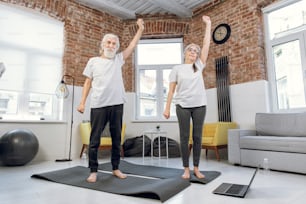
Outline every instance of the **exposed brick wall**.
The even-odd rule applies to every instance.
[[[165,16],[142,16],[145,21],[145,31],[143,34],[143,38],[154,37],[170,37],[183,36],[185,46],[192,42],[201,45],[204,36],[205,26],[202,20],[202,15],[207,15],[211,17],[212,23],[212,33],[216,26],[222,23],[228,23],[231,27],[231,37],[227,42],[221,45],[214,44],[212,40],[207,65],[204,74],[206,88],[212,88],[216,87],[215,59],[224,56],[228,56],[230,73],[230,84],[237,84],[252,81],[267,79],[267,73],[265,61],[264,41],[263,32],[263,17],[261,12],[261,8],[270,4],[274,0],[263,0],[259,1],[251,0],[215,0],[206,4],[194,11],[194,15],[192,19],[177,19]],[[130,35],[134,35],[135,29],[130,29]],[[126,21],[125,24],[129,25],[132,23]],[[132,78],[134,75],[128,75]]]
[[[63,61],[64,63],[64,68],[65,72],[75,76],[76,80],[76,84],[83,85],[85,79],[82,74],[82,73],[87,62],[90,57],[97,56],[99,53],[100,43],[102,38],[104,34],[112,32],[120,36],[122,29],[122,22],[117,18],[111,16],[83,6],[75,3],[67,2],[67,6],[65,20],[65,52]]]
[[[206,88],[215,87],[215,59],[216,59],[222,56],[228,56],[230,73],[230,84],[236,84],[264,79],[267,79],[267,73],[266,69],[263,32],[263,25],[261,8],[272,1],[261,1],[247,0],[227,0],[215,5],[208,5],[208,8],[202,7],[200,12],[199,10],[197,15],[204,13],[212,17],[212,32],[218,24],[225,23],[229,24],[231,27],[231,37],[227,42],[221,45],[218,45],[212,42],[209,55],[209,59],[207,68],[205,72],[206,84]],[[195,23],[198,18],[194,18]]]
[[[210,16],[212,21],[212,31],[219,23],[227,23],[231,25],[232,33],[231,37],[225,44],[217,45],[212,42],[209,54],[209,60],[204,75],[206,88],[211,88],[215,87],[215,59],[224,56],[228,56],[230,65],[230,84],[236,84],[268,78],[265,62],[265,57],[263,35],[263,24],[261,8],[277,0],[215,0],[203,5],[195,11],[193,19],[178,19],[173,16],[141,16],[145,22],[145,30],[142,38],[154,38],[183,37],[185,45],[193,42],[201,45],[204,33],[204,25],[201,18],[203,14]],[[82,85],[85,79],[82,75],[83,70],[89,58],[98,54],[101,38],[105,33],[112,32],[116,34],[120,37],[121,45],[121,50],[125,48],[131,40],[134,35],[137,28],[134,20],[123,21],[106,13],[97,11],[76,3],[72,0],[0,0],[9,4],[14,4],[32,9],[46,14],[65,23],[65,47],[63,61],[63,65],[64,73],[75,77],[77,85]],[[127,91],[135,91],[134,74],[134,54],[125,62],[123,74],[125,86]]]

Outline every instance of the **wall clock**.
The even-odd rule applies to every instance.
[[[229,25],[227,24],[220,24],[214,29],[213,34],[213,41],[217,44],[222,44],[226,42],[229,38],[231,34],[231,29]]]

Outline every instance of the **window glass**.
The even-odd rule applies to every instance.
[[[0,91],[0,113],[1,115],[6,114],[16,114],[17,112],[18,98],[18,94],[17,92],[7,91]]]
[[[172,69],[164,69],[163,72],[163,99],[164,97],[163,104],[163,110],[164,110],[166,106],[167,98],[169,90],[169,77],[171,70]],[[170,112],[170,116],[175,116],[176,114],[176,108],[174,103],[172,103],[171,106]]]
[[[33,91],[37,92],[53,94],[60,80],[58,79],[61,74],[61,68],[62,64],[61,61],[61,57],[57,57],[50,55],[44,55],[36,53],[35,57],[31,57],[28,61],[29,65],[27,71],[34,74],[32,74],[27,76],[27,78],[26,89],[33,92]],[[42,87],[41,84],[45,84]]]
[[[276,82],[278,97],[278,108],[283,109],[298,108],[305,107],[305,94],[303,78],[303,72],[301,68],[302,67],[301,62],[300,48],[299,41],[295,40],[296,41],[289,42],[273,47],[275,70]]]
[[[5,6],[0,4],[0,10],[1,8],[0,17],[0,24],[1,26],[0,39],[11,45],[15,45],[19,47],[29,48],[42,50],[55,53],[62,52],[63,48],[63,28],[62,23],[36,12],[37,11],[29,10],[18,9],[11,7]]]
[[[35,94],[31,93],[29,96],[29,102],[28,100],[29,106],[29,113],[30,115],[47,116],[51,116],[52,114],[52,101],[53,103],[52,97],[53,97],[52,95],[42,94]]]
[[[304,110],[306,109],[306,49],[306,0],[297,1],[295,0],[290,0],[286,1],[281,1],[271,5],[263,9],[264,13],[266,35],[266,50],[269,78],[271,91],[272,109],[275,112],[294,112]]]
[[[141,120],[164,120],[163,113],[167,99],[169,84],[169,75],[173,66],[182,63],[182,39],[157,39],[153,40],[141,40],[137,46],[136,52],[137,70],[136,76],[137,80],[137,97],[136,102],[137,112],[136,119]],[[176,117],[175,108],[172,103],[171,112],[172,119]]]
[[[284,35],[285,31],[288,31],[306,24],[306,0],[302,0],[287,6],[279,9],[269,14],[268,19],[269,23],[270,39],[273,39]]]
[[[140,44],[137,46],[138,52],[138,64],[141,65],[149,65],[155,64],[153,65],[160,64],[179,64],[181,61],[181,43],[157,43],[159,44],[153,43],[148,43],[144,44]]]
[[[0,89],[10,90],[15,91],[22,91],[25,84],[24,76],[26,75],[26,68],[27,58],[26,53],[20,50],[6,47],[7,46],[0,46],[0,61],[3,62],[6,69],[0,80]],[[0,40],[0,45],[1,45],[1,41]]]
[[[1,119],[11,119],[34,120],[43,118],[55,120],[59,119],[61,113],[53,110],[59,110],[63,102],[55,99],[54,92],[58,83],[60,82],[62,70],[62,59],[64,43],[63,39],[64,27],[63,23],[35,11],[11,7],[0,4],[0,62],[3,63],[6,69],[1,77],[0,84],[0,115]]]
[[[156,116],[157,112],[157,97],[156,92],[157,94],[156,79],[156,70],[141,70],[139,71],[140,79],[140,115],[145,117],[150,116]]]

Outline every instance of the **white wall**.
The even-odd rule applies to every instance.
[[[68,150],[67,145],[68,143],[66,135],[67,127],[67,123],[58,123],[40,122],[34,123],[36,122],[26,122],[22,123],[18,122],[10,122],[8,123],[4,122],[0,122],[0,135],[2,136],[7,132],[16,129],[27,129],[34,133],[38,140],[39,144],[39,149],[37,154],[33,161],[42,161],[47,160],[64,159],[65,155]],[[68,158],[68,151],[67,155]]]
[[[65,102],[64,108],[65,112],[66,123],[50,123],[47,121],[31,123],[9,122],[0,121],[0,136],[10,130],[18,128],[26,128],[31,130],[37,137],[39,141],[39,151],[33,162],[45,160],[53,160],[57,159],[68,158],[70,133],[71,103],[71,96]],[[254,128],[255,112],[269,112],[268,99],[268,82],[263,80],[262,81],[258,81],[230,86],[230,93],[232,116],[232,120],[236,122],[244,129]],[[135,104],[135,93],[127,93],[128,102],[125,105],[124,120],[127,124],[126,131],[126,138],[133,137],[141,135],[144,130],[154,129],[158,123],[163,130],[167,131],[169,137],[179,141],[178,122],[154,122],[150,123],[140,122],[135,122],[134,118]],[[79,157],[81,146],[81,142],[78,129],[80,123],[84,120],[89,120],[89,115],[90,109],[86,108],[85,113],[81,114],[76,111],[77,106],[80,100],[82,88],[80,87],[75,87],[75,94],[73,118],[72,147],[72,159],[75,159]],[[207,89],[208,102],[207,111],[205,122],[214,122],[218,121],[218,114],[216,89]],[[89,101],[87,101],[87,108],[89,105]]]
[[[232,120],[238,123],[240,127],[246,129],[250,128],[254,129],[255,115],[256,112],[268,112],[268,85],[267,81],[261,80],[263,81],[258,81],[246,83],[230,86],[230,94],[231,104]],[[157,122],[149,123],[139,122],[135,122],[134,118],[135,104],[135,93],[127,93],[128,98],[128,102],[125,106],[125,111],[124,120],[127,124],[126,133],[126,137],[132,137],[141,135],[142,131],[155,128],[158,123],[161,127],[161,129],[168,131],[168,137],[172,138],[179,141],[179,137],[178,122]],[[206,123],[218,121],[218,115],[217,92],[215,88],[213,89],[208,89],[207,92],[208,101],[207,110],[205,121]]]
[[[269,91],[268,82],[264,80],[259,81],[251,82],[230,86],[230,90],[232,109],[232,115],[233,121],[237,122],[241,129],[255,129],[255,114],[258,112],[270,112],[269,99]]]

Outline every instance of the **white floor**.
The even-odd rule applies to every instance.
[[[211,192],[223,182],[232,182],[240,184],[247,184],[254,172],[253,168],[234,166],[230,164],[225,160],[218,162],[213,159],[206,159],[203,155],[200,165],[200,170],[215,170],[223,173],[218,178],[206,185],[194,184],[164,202],[166,204],[204,203],[209,204],[221,203],[232,204],[248,203],[253,204],[304,204],[306,195],[306,176],[297,174],[288,173],[273,171],[266,173],[260,170],[256,176],[252,185],[245,198],[238,198],[216,195]],[[77,159],[70,162],[65,162],[59,163],[52,161],[33,164],[32,163],[19,167],[8,167],[0,166],[0,204],[68,204],[72,203],[79,204],[99,204],[103,203],[108,204],[132,204],[139,203],[143,204],[158,203],[162,203],[158,200],[118,195],[60,184],[37,179],[29,178],[32,174],[61,169],[78,165],[82,165],[86,166],[86,161]],[[140,164],[166,166],[174,168],[181,168],[181,158],[161,159],[155,158],[152,160],[148,157],[144,159],[140,157],[134,158],[125,158],[126,161]],[[99,161],[102,162],[108,162],[110,158],[106,158]]]

